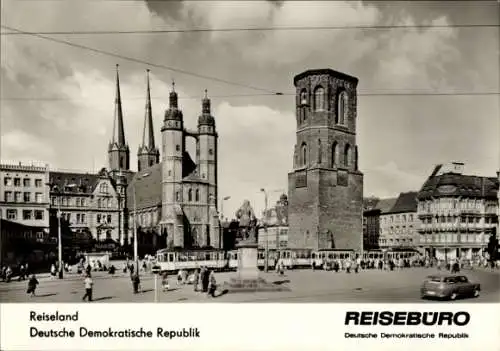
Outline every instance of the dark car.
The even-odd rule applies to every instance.
[[[433,297],[437,298],[454,300],[458,297],[478,297],[480,293],[480,284],[476,283],[470,282],[466,276],[462,275],[431,275],[426,278],[421,287],[421,298]]]

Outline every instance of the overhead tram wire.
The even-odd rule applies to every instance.
[[[396,96],[407,97],[413,96],[415,97],[438,96],[448,96],[452,97],[467,96],[496,96],[500,95],[500,92],[423,92],[389,93],[380,93],[368,92],[364,93],[357,93],[357,96],[378,97],[398,97]],[[86,99],[82,98],[47,97],[0,97],[0,101],[68,101],[75,100],[79,101],[84,100],[90,100],[91,98]],[[231,98],[269,97],[282,96],[295,96],[295,93],[282,93],[278,94],[253,94],[215,95],[210,97],[215,98],[222,98],[226,99]],[[179,97],[179,99],[186,100],[197,100],[201,97],[185,96],[187,97]],[[121,98],[123,100],[140,100],[144,98],[138,96],[136,97]],[[159,100],[164,99],[164,97],[158,96],[156,97],[150,97],[155,100]]]
[[[119,54],[103,50],[90,47],[85,45],[79,44],[64,40],[45,36],[39,34],[26,32],[9,26],[1,25],[2,28],[32,36],[42,39],[54,42],[89,51],[117,58],[124,60],[170,71],[191,76],[202,79],[209,80],[234,86],[237,86],[253,90],[269,93],[270,94],[279,95],[282,93],[272,90],[253,86],[241,83],[234,82],[220,78],[208,76],[164,65],[152,63],[141,59],[134,58]]]
[[[346,30],[350,29],[355,30],[379,30],[402,29],[437,29],[460,28],[499,28],[500,24],[452,24],[448,25],[369,25],[347,26],[294,26],[272,27],[256,27],[234,28],[199,28],[177,29],[138,30],[101,30],[79,31],[23,31],[22,32],[13,30],[9,32],[0,32],[1,36],[9,35],[10,36],[31,35],[35,34],[40,35],[102,35],[125,34],[164,34],[187,33],[222,32],[251,32],[274,31],[309,31]]]

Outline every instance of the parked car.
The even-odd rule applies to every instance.
[[[444,299],[454,300],[459,297],[478,297],[480,293],[480,284],[478,283],[470,282],[466,276],[462,275],[453,275],[447,274],[445,275],[434,275],[428,276],[421,286],[421,298],[434,297]]]

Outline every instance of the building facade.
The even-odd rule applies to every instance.
[[[0,184],[2,184],[0,195],[0,218],[28,226],[36,227],[49,229],[49,215],[48,211],[49,203],[49,188],[47,185],[49,181],[49,169],[48,165],[31,165],[19,163],[15,164],[4,163],[0,165]]]
[[[205,96],[202,100],[202,109],[196,130],[185,129],[183,113],[178,104],[178,96],[173,87],[169,97],[169,107],[165,113],[162,127],[161,160],[156,156],[160,154],[155,146],[149,80],[147,86],[146,111],[143,133],[143,141],[138,151],[139,171],[128,184],[127,199],[127,210],[130,216],[129,225],[129,237],[133,237],[133,233],[137,230],[139,243],[150,246],[150,250],[161,248],[200,248],[207,247],[220,248],[222,244],[222,235],[217,208],[217,186],[218,178],[217,169],[218,137],[214,118],[211,114],[211,103],[205,92]],[[193,138],[196,142],[196,154],[193,159],[186,149],[186,138]]]
[[[287,195],[282,194],[274,207],[265,211],[258,229],[258,233],[257,237],[259,248],[266,248],[274,250],[279,249],[284,249],[288,248],[288,202]]]
[[[358,149],[356,143],[357,105],[357,78],[329,69],[308,70],[294,77],[296,90],[296,116],[297,126],[293,165],[293,171],[288,174],[289,216],[289,247],[318,249],[332,248],[362,250],[363,186],[363,175],[358,168]]]
[[[122,246],[125,242],[125,233],[121,224],[123,209],[121,204],[120,187],[106,170],[102,169],[99,173],[95,174],[86,173],[50,172],[50,209],[53,214],[60,212],[62,218],[68,222],[70,228],[73,232],[90,233],[97,242],[111,240]]]
[[[485,255],[488,242],[493,230],[498,224],[498,193],[499,181],[497,177],[483,177],[463,174],[464,163],[452,163],[448,165],[437,165],[431,175],[426,181],[418,194],[418,217],[422,221],[419,229],[420,237],[420,246],[427,256],[445,260],[463,257],[470,259]]]
[[[380,210],[376,207],[380,199],[373,197],[371,198],[365,198],[363,201],[363,250],[368,250],[379,249],[380,220]]]
[[[380,217],[380,224],[379,247],[383,249],[406,248],[418,248],[419,234],[418,235],[419,222],[417,212],[417,192],[402,192],[397,198],[387,199],[385,203],[379,203]]]

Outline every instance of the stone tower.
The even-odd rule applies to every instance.
[[[183,201],[183,158],[185,147],[184,136],[183,115],[182,111],[178,108],[178,97],[173,85],[169,98],[169,109],[166,110],[163,125],[161,129],[162,135],[162,145],[163,149],[162,156],[162,221],[163,225],[166,230],[168,238],[172,240],[171,245],[175,247],[184,247],[184,214],[181,205]]]
[[[221,246],[220,239],[220,232],[217,208],[217,183],[217,152],[218,136],[216,130],[215,119],[211,114],[211,102],[207,95],[207,90],[205,90],[205,95],[202,101],[202,112],[198,119],[198,132],[197,157],[198,173],[202,181],[206,181],[208,185],[207,204],[208,202],[207,213],[209,225],[206,226],[206,236],[208,239],[204,244],[208,246],[217,247]]]
[[[125,140],[122,106],[121,99],[119,78],[118,65],[116,65],[116,88],[115,107],[112,138],[108,147],[108,155],[109,169],[113,178],[121,171],[129,171],[130,167],[130,158],[129,147]]]
[[[296,248],[324,249],[328,248],[362,250],[362,213],[363,175],[358,169],[358,151],[356,143],[357,103],[357,78],[330,69],[307,70],[293,78],[296,89],[296,105],[297,139],[294,152],[293,171],[288,174],[289,192],[289,247]]]
[[[152,111],[151,104],[150,85],[149,76],[149,70],[147,70],[147,91],[146,98],[145,115],[144,122],[142,143],[139,147],[137,157],[138,155],[138,170],[139,172],[158,163],[159,161],[159,150],[155,146],[153,123]]]

